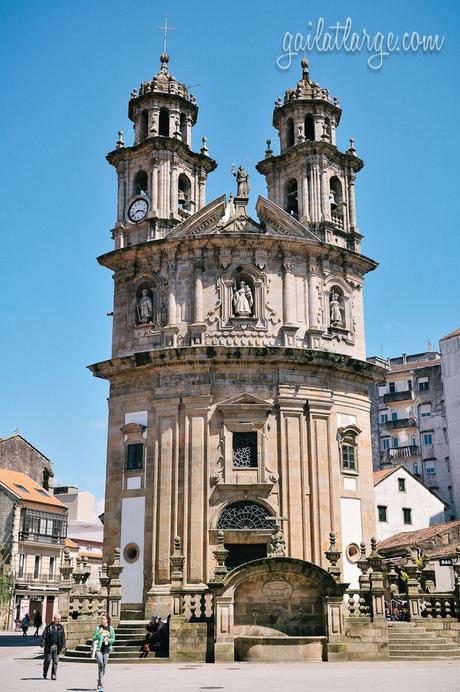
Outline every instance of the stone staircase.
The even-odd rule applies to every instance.
[[[168,662],[169,659],[154,652],[150,652],[146,657],[142,650],[145,636],[145,629],[147,622],[130,620],[128,621],[122,621],[115,631],[116,635],[116,640],[110,658],[110,663],[122,663],[126,664],[149,663],[157,663]],[[87,640],[86,644],[78,645],[74,650],[68,650],[61,660],[65,662],[94,663],[96,661],[90,657],[91,647],[91,640]]]
[[[437,631],[427,630],[423,625],[419,625],[412,622],[388,622],[388,631],[389,657],[392,660],[407,660],[438,659],[442,660],[449,659],[460,659],[460,647],[457,643],[453,642],[451,638],[438,636]]]

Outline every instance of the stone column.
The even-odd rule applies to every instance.
[[[170,260],[168,267],[168,326],[176,325],[177,311],[175,291],[175,274],[176,266],[175,262]]]
[[[198,199],[198,210],[205,206],[206,202],[206,172],[201,169],[198,175],[199,190]]]
[[[158,164],[155,159],[152,163],[151,186],[151,212],[154,216],[158,216],[159,199],[158,192]]]
[[[178,164],[172,161],[170,171],[170,208],[172,216],[177,216],[178,208]]]
[[[376,548],[377,542],[375,538],[371,538],[371,552],[367,560],[372,570],[370,577],[370,588],[372,608],[372,619],[375,624],[386,624],[385,607],[385,598],[384,583],[382,570],[382,560]]]
[[[316,273],[317,265],[313,260],[310,260],[308,270],[308,301],[309,323],[309,329],[318,329],[318,302],[317,279]]]
[[[194,323],[203,323],[203,291],[202,274],[204,266],[202,260],[198,259],[195,263],[194,272],[195,270],[195,288],[194,311]]]
[[[191,116],[187,116],[186,123],[186,143],[191,149],[192,147],[192,120]]]
[[[123,221],[124,217],[126,202],[126,168],[124,164],[123,164],[118,167],[117,171],[118,177],[118,188],[117,211],[117,223],[121,223]]]
[[[283,273],[283,310],[284,324],[291,326],[296,322],[295,315],[296,304],[295,285],[295,278],[292,271],[292,264],[285,260],[282,265]]]
[[[302,186],[301,194],[302,204],[301,214],[302,213],[301,220],[302,224],[310,221],[309,198],[309,192],[308,188],[309,186],[309,182],[307,172],[306,170],[301,180]]]
[[[321,165],[320,178],[321,202],[321,218],[330,222],[331,216],[329,198],[329,191],[327,171],[326,165],[324,160]]]
[[[120,563],[120,549],[116,548],[115,550],[112,564],[108,565],[107,572],[109,579],[108,593],[109,615],[112,621],[113,626],[116,627],[119,625],[121,612],[121,584],[120,577],[123,567]]]
[[[349,224],[352,229],[356,228],[356,216],[355,193],[355,172],[350,170],[348,176],[348,189],[349,211]]]

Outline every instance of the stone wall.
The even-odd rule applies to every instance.
[[[37,483],[47,487],[49,477],[54,475],[52,469],[51,461],[44,456],[20,435],[14,435],[6,439],[0,440],[0,468],[8,469],[26,474]]]
[[[169,658],[171,662],[193,661],[200,662],[211,662],[213,645],[212,630],[211,624],[207,622],[187,622],[183,616],[174,616],[170,618],[169,641]]]

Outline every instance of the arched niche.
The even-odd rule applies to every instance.
[[[339,339],[343,338],[353,344],[353,315],[352,296],[350,288],[341,277],[329,277],[324,289],[323,298],[323,313],[325,317],[326,336],[335,337]]]
[[[298,194],[298,184],[296,178],[291,178],[286,182],[285,187],[285,208],[286,212],[298,220],[299,215]]]
[[[293,118],[289,118],[286,123],[286,148],[288,148],[292,147],[295,143],[294,123],[292,119]]]
[[[139,195],[148,196],[148,176],[147,172],[143,170],[138,170],[134,177],[132,194],[136,196]]]
[[[252,327],[256,329],[267,329],[265,296],[266,292],[266,275],[252,265],[246,264],[234,265],[227,270],[218,281],[218,289],[220,296],[221,312],[220,325],[222,329],[232,329],[238,327]],[[243,293],[247,296],[245,301]]]
[[[158,330],[162,327],[165,321],[164,309],[162,296],[163,292],[161,283],[154,277],[150,275],[142,275],[138,279],[133,287],[131,298],[131,313],[133,317],[132,322],[137,327],[150,327],[151,329]]]
[[[162,107],[159,112],[159,124],[158,128],[159,136],[163,136],[168,137],[170,136],[170,124],[169,109]]]
[[[315,126],[313,114],[309,113],[305,116],[304,123],[304,129],[305,139],[311,141],[315,141]]]

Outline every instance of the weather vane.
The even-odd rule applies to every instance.
[[[168,17],[166,12],[165,15],[164,25],[156,27],[158,29],[163,31],[164,33],[164,44],[163,53],[167,54],[167,35],[168,31],[175,30],[175,27],[170,27],[168,24]]]

